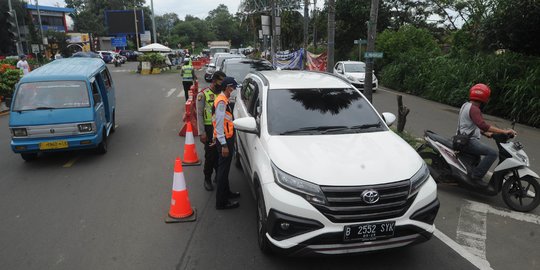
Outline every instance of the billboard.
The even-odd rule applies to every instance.
[[[136,30],[135,23],[135,12],[137,15],[137,32],[142,35],[145,31],[144,26],[144,17],[143,10],[136,10],[134,13],[134,10],[105,10],[105,22],[109,35],[119,35],[135,34]]]

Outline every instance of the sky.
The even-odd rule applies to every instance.
[[[228,8],[230,13],[232,14],[236,13],[240,4],[241,0],[153,0],[155,15],[161,15],[172,12],[178,14],[179,18],[183,20],[187,14],[203,19],[208,16],[208,12],[216,8],[220,4],[225,4]],[[39,5],[52,6],[57,6],[64,7],[66,3],[62,0],[39,0]],[[30,4],[35,4],[35,0],[29,0]],[[146,5],[150,6],[150,0],[146,0]]]

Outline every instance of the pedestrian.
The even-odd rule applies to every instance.
[[[491,138],[493,134],[510,134],[514,135],[518,134],[514,130],[510,129],[503,130],[496,127],[485,122],[482,113],[482,109],[488,101],[490,96],[491,90],[486,84],[476,84],[470,88],[469,95],[469,99],[470,101],[463,104],[460,110],[458,124],[458,134],[466,134],[470,136],[468,145],[463,150],[464,152],[479,156],[483,156],[479,164],[474,168],[470,174],[471,179],[478,182],[481,182],[484,176],[498,157],[498,151],[481,142],[480,137],[481,134],[489,138]]]
[[[228,199],[238,198],[241,194],[238,192],[233,192],[230,190],[229,179],[228,177],[233,154],[234,154],[233,142],[234,136],[234,129],[232,111],[229,105],[229,100],[231,93],[237,88],[237,82],[231,77],[225,77],[222,83],[223,91],[217,97],[214,102],[214,111],[213,120],[214,134],[213,143],[217,144],[218,156],[217,182],[216,203],[216,209],[230,209],[239,207],[239,201],[231,201]]]
[[[217,148],[215,144],[211,146],[213,135],[212,113],[216,96],[220,94],[221,91],[220,86],[223,80],[227,76],[222,71],[218,71],[213,74],[210,86],[201,90],[197,96],[197,102],[196,106],[197,110],[197,121],[200,140],[204,145],[205,155],[204,170],[204,188],[208,191],[212,191],[214,188],[211,180],[212,172],[215,171],[217,176],[217,167],[218,155]]]
[[[184,90],[186,102],[189,98],[189,92],[191,87],[196,79],[191,61],[189,57],[186,57],[184,61],[184,65],[182,67],[181,72],[182,82]]]
[[[30,71],[30,67],[26,59],[27,59],[26,55],[20,55],[20,60],[17,62],[16,67],[20,70],[22,71],[23,76],[28,74]]]

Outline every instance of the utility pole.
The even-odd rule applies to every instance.
[[[275,65],[275,59],[276,41],[275,33],[276,27],[276,18],[275,20],[276,13],[276,1],[278,0],[271,0],[271,47],[271,53],[272,63],[274,67]]]
[[[155,17],[153,4],[153,0],[151,0],[151,4],[152,18],[152,25],[153,35],[154,43],[157,43],[156,33],[155,22]]]
[[[138,24],[136,9],[136,5],[134,0],[134,5],[133,10],[134,14],[135,26],[135,35],[137,50],[138,51],[140,46],[139,41]]]
[[[303,44],[304,50],[304,54],[303,58],[305,59],[307,54],[308,44],[308,35],[309,17],[309,0],[304,0],[304,41],[303,39],[304,46]]]
[[[371,0],[370,20],[368,23],[368,35],[367,39],[368,41],[367,48],[366,52],[374,52],[375,43],[377,27],[378,9],[379,4],[379,0]],[[364,85],[364,93],[367,99],[372,103],[372,91],[373,73],[374,57],[366,57],[365,59],[366,63],[366,67]]]
[[[41,13],[40,11],[39,4],[38,0],[36,0],[36,6],[38,15],[39,25],[41,39],[41,43],[43,46],[44,42],[44,38],[42,26]],[[41,49],[40,47],[40,51],[41,53]]]
[[[335,32],[335,0],[328,0],[328,35],[327,56],[327,72],[332,72],[334,63],[334,54]]]

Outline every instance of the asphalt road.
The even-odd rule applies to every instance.
[[[101,156],[88,151],[45,155],[36,162],[26,163],[9,149],[8,116],[0,116],[0,243],[0,269],[337,269],[473,269],[480,268],[507,269],[511,268],[538,269],[540,262],[540,222],[538,209],[529,216],[506,211],[500,198],[479,196],[452,186],[439,186],[441,208],[436,223],[439,232],[429,241],[424,244],[401,249],[354,256],[315,258],[292,258],[262,255],[257,248],[255,213],[255,204],[242,171],[232,167],[230,176],[232,189],[242,192],[240,209],[225,211],[215,211],[215,193],[203,190],[202,167],[183,167],[192,205],[198,212],[197,222],[178,224],[164,224],[164,218],[169,209],[174,159],[183,154],[184,138],[178,136],[183,108],[184,98],[178,74],[166,74],[142,76],[129,72],[136,67],[131,63],[117,68],[110,66],[117,91],[117,132],[110,137],[108,154]],[[453,129],[447,122],[454,123],[455,112],[442,105],[412,97],[405,97],[405,104],[412,109],[407,126],[413,134],[427,128],[443,131]],[[374,95],[375,105],[383,111],[396,111],[395,95],[389,92],[380,91]],[[530,133],[531,138],[539,131],[517,128],[524,138]],[[526,149],[540,153],[531,143],[525,142]],[[197,144],[199,157],[203,157],[202,146]]]

